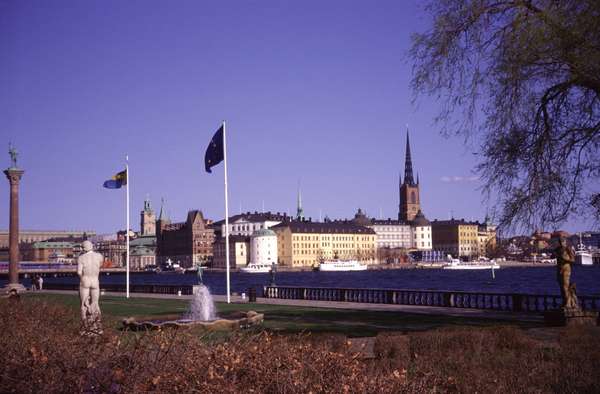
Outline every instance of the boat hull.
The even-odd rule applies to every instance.
[[[443,269],[462,270],[483,270],[500,269],[500,265],[474,265],[462,264],[460,265],[448,265],[443,267]]]
[[[240,268],[240,272],[245,273],[269,273],[271,270],[271,266],[246,266],[248,267],[244,267]]]
[[[342,261],[336,261],[334,262],[324,262],[319,265],[319,271],[329,272],[352,271],[364,271],[368,269],[367,265],[358,263],[357,261],[348,262]]]
[[[575,263],[581,265],[593,265],[593,262],[592,255],[588,253],[576,253],[575,259]]]

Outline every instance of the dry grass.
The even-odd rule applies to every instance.
[[[281,336],[265,332],[236,333],[225,339],[202,336],[191,330],[168,330],[138,334],[108,330],[100,337],[81,336],[78,316],[65,307],[36,300],[23,300],[17,304],[0,300],[0,344],[2,359],[0,366],[0,391],[24,393],[39,392],[110,392],[115,393],[168,392],[234,393],[241,392],[274,393],[301,393],[462,392],[600,392],[600,383],[597,378],[600,367],[600,337],[596,328],[564,331],[559,341],[550,343],[535,340],[517,328],[502,328],[437,330],[407,335],[384,334],[377,337],[374,350],[376,359],[364,360],[351,353],[344,336],[306,335]]]

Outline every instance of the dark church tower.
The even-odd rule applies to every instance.
[[[413,175],[412,162],[409,139],[408,130],[407,131],[405,164],[404,183],[400,178],[399,181],[400,185],[399,196],[399,207],[398,220],[407,222],[412,221],[420,210],[419,185],[418,176],[417,178],[417,182],[415,183]]]

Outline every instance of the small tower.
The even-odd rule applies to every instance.
[[[404,182],[400,184],[399,207],[398,220],[404,221],[406,222],[414,220],[420,209],[419,184],[419,180],[415,183],[413,175],[412,159],[411,155],[408,128],[407,130],[405,164]]]
[[[144,202],[144,207],[140,214],[141,219],[140,230],[142,236],[146,236],[155,235],[156,231],[156,219],[155,214],[151,206],[151,203],[148,195]]]

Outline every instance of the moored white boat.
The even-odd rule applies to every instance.
[[[362,264],[356,260],[334,260],[330,261],[325,261],[320,263],[319,267],[319,271],[364,271],[368,268],[366,264]]]
[[[487,260],[480,260],[468,262],[464,262],[458,259],[452,258],[442,269],[466,270],[489,269],[487,270],[494,269],[499,269],[502,267],[494,261]]]
[[[577,250],[575,256],[575,262],[576,264],[585,265],[593,265],[593,261],[592,254],[586,250]]]
[[[272,265],[264,264],[257,264],[251,263],[246,266],[241,268],[240,267],[240,271],[244,273],[267,273],[271,271]]]
[[[592,254],[587,250],[585,246],[582,242],[581,239],[581,233],[580,236],[580,242],[577,247],[575,254],[575,262],[576,264],[585,265],[593,265],[593,261]]]

